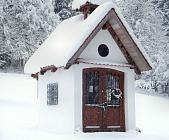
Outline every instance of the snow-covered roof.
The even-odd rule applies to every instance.
[[[68,19],[64,21],[60,24],[57,27],[46,40],[42,45],[31,57],[26,64],[24,69],[25,73],[35,73],[40,71],[40,68],[48,66],[53,65],[57,67],[64,67],[66,66],[68,62],[77,51],[93,31],[96,27],[110,11],[113,7],[115,11],[116,11],[118,15],[130,34],[132,38],[139,47],[139,44],[136,38],[132,32],[122,16],[117,9],[115,5],[111,2],[107,2],[99,6],[84,20],[84,15],[81,14]],[[143,56],[147,56],[146,54],[143,49],[139,48],[143,54]],[[148,57],[147,57],[147,61],[148,61]]]
[[[112,2],[112,0],[74,0],[72,3],[72,9],[79,9],[80,7],[81,6],[85,4],[87,2],[89,2],[93,4],[100,5],[101,5],[107,2]]]

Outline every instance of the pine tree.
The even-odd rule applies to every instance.
[[[121,1],[121,0],[116,3],[120,6],[120,7],[123,14],[134,31],[135,34],[140,41],[142,45],[146,51],[149,55],[154,66],[154,68],[152,71],[146,72],[141,75],[141,79],[145,81],[146,82],[150,81],[155,83],[157,83],[153,85],[158,85],[158,83],[166,83],[168,78],[169,78],[168,70],[169,62],[168,64],[169,55],[168,30],[169,26],[168,25],[168,11],[168,1],[166,0],[159,0],[161,1],[155,0],[127,0]],[[165,73],[165,78],[164,76]]]
[[[54,13],[54,11],[53,0],[5,0],[4,2],[0,4],[2,27],[1,26],[2,30],[0,28],[0,41],[3,35],[4,39],[0,42],[5,44],[3,48],[10,50],[11,64],[9,64],[15,68],[19,68],[23,69],[23,66],[26,61],[34,52],[44,41],[47,37],[50,34],[60,21],[58,14]]]
[[[62,21],[63,20],[64,20],[74,15],[76,15],[76,12],[74,11],[72,11],[71,6],[72,0],[55,0],[54,9],[55,13],[58,13]]]

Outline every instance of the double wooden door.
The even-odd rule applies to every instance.
[[[124,106],[124,73],[116,70],[100,68],[89,68],[83,70],[83,131],[86,132],[96,132],[121,131],[125,131]]]

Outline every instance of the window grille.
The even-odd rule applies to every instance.
[[[56,83],[50,83],[48,84],[47,85],[47,105],[57,105],[58,103],[58,84]]]

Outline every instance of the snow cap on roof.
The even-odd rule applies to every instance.
[[[85,4],[87,2],[89,2],[93,4],[99,5],[103,4],[107,2],[112,2],[112,0],[74,0],[72,3],[72,9],[79,9],[80,7],[81,6]]]
[[[73,17],[66,20],[65,20],[59,24],[56,28],[45,41],[31,57],[26,64],[24,70],[25,73],[35,73],[40,71],[40,68],[47,66],[53,65],[57,67],[65,67],[68,61],[74,54],[79,48],[94,29],[98,24],[110,10],[110,9],[114,7],[113,3],[108,2],[104,4],[99,6],[88,18],[84,20],[84,15],[82,14]]]
[[[57,27],[45,41],[42,45],[31,57],[26,64],[24,70],[25,73],[35,73],[39,72],[42,67],[53,65],[56,67],[66,67],[67,64],[72,57],[79,49],[83,44],[85,41],[93,31],[112,9],[112,7],[115,11],[130,35],[143,55],[142,57],[146,57],[147,63],[144,61],[142,65],[146,67],[149,64],[151,64],[144,50],[139,43],[136,38],[132,31],[127,24],[123,17],[120,13],[115,5],[111,2],[107,2],[97,7],[84,21],[84,15],[82,14],[72,17],[60,23]],[[140,71],[144,71],[148,69],[152,66],[150,66],[147,68],[140,69]]]

